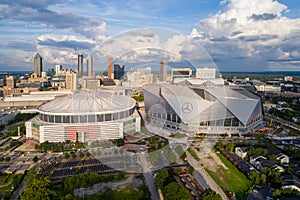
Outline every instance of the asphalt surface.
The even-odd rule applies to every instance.
[[[157,200],[159,199],[159,195],[155,184],[154,181],[153,173],[150,168],[149,170],[148,163],[146,157],[147,156],[143,153],[140,154],[140,159],[143,171],[143,174],[145,178],[146,184],[151,194],[151,199],[153,200]]]

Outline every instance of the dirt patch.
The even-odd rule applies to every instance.
[[[200,159],[200,161],[201,165],[205,168],[215,172],[220,171],[220,172],[222,171],[221,168],[222,167],[227,170],[228,169],[216,154],[217,153],[213,150],[213,146],[207,143],[203,144],[205,145],[200,145],[199,151],[195,149],[195,151]]]

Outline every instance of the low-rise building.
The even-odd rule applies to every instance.
[[[280,172],[284,172],[284,169],[280,166],[274,163],[273,161],[269,160],[263,156],[259,155],[253,155],[251,156],[250,157],[250,164],[252,164],[257,170],[262,171],[263,168],[267,168],[272,169],[279,170]]]
[[[247,151],[251,148],[247,147],[236,147],[235,150],[235,154],[241,158],[244,159],[247,155]]]
[[[300,179],[292,174],[287,174],[282,177],[282,187],[283,189],[286,188],[294,189],[300,192]]]

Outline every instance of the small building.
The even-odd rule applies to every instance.
[[[252,164],[257,170],[262,171],[263,168],[266,168],[278,170],[281,172],[284,172],[284,169],[280,166],[274,163],[273,161],[269,160],[263,156],[259,155],[252,155],[254,156],[250,156],[250,164]]]
[[[292,174],[287,174],[282,177],[282,187],[283,189],[286,188],[294,189],[300,192],[300,179],[294,175]]]
[[[277,160],[279,160],[282,165],[285,165],[289,163],[289,157],[286,155],[282,153],[279,154],[275,156],[277,156]]]
[[[247,155],[247,151],[251,148],[247,147],[236,147],[235,150],[235,154],[241,158],[244,159]]]
[[[282,152],[276,149],[268,148],[267,150],[269,155],[275,155],[277,160],[279,161],[281,165],[287,165],[289,162],[289,157],[286,155],[282,153],[280,153]]]

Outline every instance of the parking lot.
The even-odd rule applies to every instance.
[[[90,171],[96,172],[100,174],[111,174],[119,172],[117,171],[122,171],[127,167],[129,168],[135,163],[129,158],[128,157],[128,161],[132,161],[130,163],[126,163],[126,167],[125,165],[124,159],[125,158],[116,156],[117,157],[113,157],[109,158],[107,157],[99,160],[94,158],[91,159],[77,160],[68,161],[49,164],[45,166],[43,172],[42,170],[42,174],[48,174],[53,179],[59,179],[70,176],[77,174],[76,175],[87,173],[85,172]],[[51,169],[55,166],[55,170],[51,173]]]

